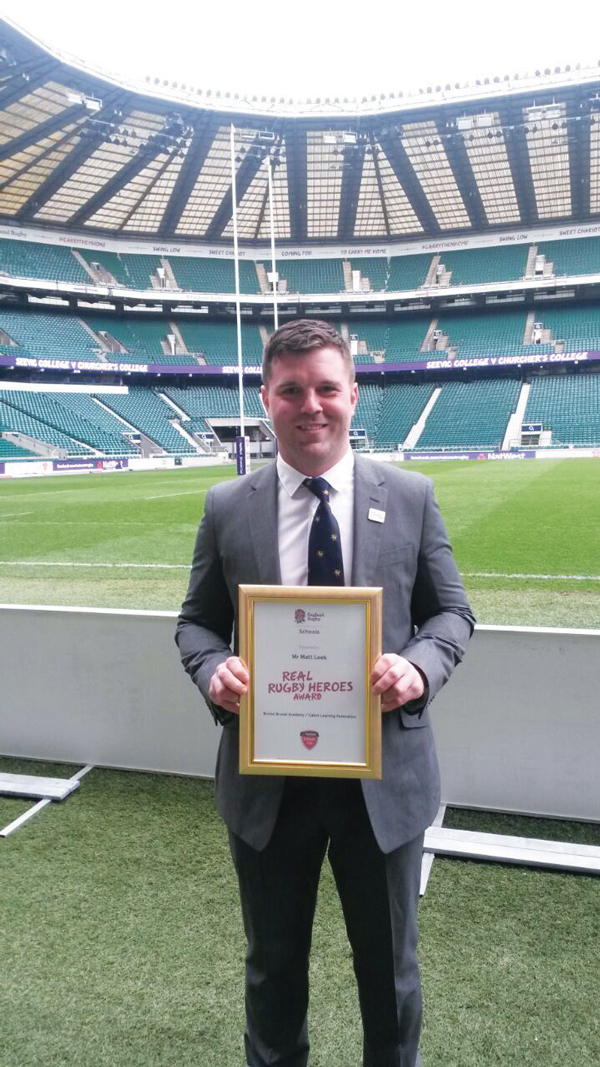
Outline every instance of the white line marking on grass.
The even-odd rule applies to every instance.
[[[479,572],[461,572],[464,577],[492,578],[511,579],[530,579],[546,581],[558,580],[579,581],[600,581],[600,575],[577,575],[555,574],[515,573]]]
[[[28,512],[6,513],[0,518],[0,522],[4,522],[9,518],[16,517],[20,517],[30,515],[35,513],[32,511],[26,511]]]
[[[0,566],[21,566],[54,567],[116,568],[169,569],[184,569],[189,570],[191,564],[151,563],[102,562],[97,563],[87,562],[63,561],[42,561],[36,560],[0,561]]]
[[[188,490],[175,493],[171,493],[171,492],[148,496],[140,498],[143,500],[150,500],[159,499],[165,497],[177,497],[183,495],[190,495],[194,494],[199,496],[208,493],[207,489],[198,490],[197,488],[192,490]]]

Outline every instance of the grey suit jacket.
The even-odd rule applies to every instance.
[[[238,584],[281,584],[277,539],[277,474],[274,462],[246,477],[216,485],[207,494],[204,517],[198,531],[188,592],[179,617],[176,636],[184,667],[200,690],[217,721],[223,725],[216,772],[216,804],[229,829],[259,850],[267,844],[276,819],[284,785],[284,777],[239,775],[238,764],[238,717],[212,705],[207,694],[214,669],[238,648],[237,592]],[[429,684],[428,699],[432,699],[461,659],[474,623],[429,479],[359,455],[355,459],[354,539],[352,585],[384,587],[383,651],[402,654],[425,673]],[[439,773],[427,707],[420,707],[414,714],[400,708],[383,715],[383,778],[361,782],[368,812],[379,847],[386,853],[417,836],[433,821],[439,804]],[[368,519],[371,507],[385,513],[383,524]]]

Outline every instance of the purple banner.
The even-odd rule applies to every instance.
[[[243,436],[235,436],[235,444],[236,466],[238,475],[243,475],[247,473],[247,438]]]
[[[404,460],[421,462],[438,461],[496,460],[506,461],[529,459],[536,459],[536,450],[521,450],[513,452],[500,452],[480,450],[481,451],[429,452],[403,452]]]
[[[3,475],[5,472],[5,463],[1,461],[0,462],[0,475]]]
[[[567,352],[559,354],[531,354],[445,360],[433,359],[410,362],[390,361],[379,364],[356,364],[356,373],[360,375],[376,372],[427,370],[443,372],[454,369],[471,368],[516,367],[531,365],[556,365],[596,361],[600,359],[600,350]],[[184,374],[188,376],[203,375],[238,375],[238,368],[232,365],[221,366],[211,365],[147,364],[60,360],[17,357],[0,354],[0,365],[23,368],[53,370],[88,371],[94,373],[131,373],[170,375]],[[262,368],[258,365],[246,365],[243,369],[244,374],[260,377]]]
[[[53,471],[78,470],[87,470],[91,471],[100,470],[122,470],[128,468],[128,458],[108,458],[93,457],[89,459],[81,459],[80,458],[52,460],[52,465]]]

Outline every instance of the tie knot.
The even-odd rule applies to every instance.
[[[315,478],[307,478],[303,481],[303,485],[317,497],[320,501],[328,504],[331,487],[327,481],[320,477]]]

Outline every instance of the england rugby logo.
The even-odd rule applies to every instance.
[[[294,616],[296,623],[300,624],[305,622],[306,616],[306,612],[300,608],[295,610]]]
[[[316,746],[319,738],[319,733],[312,730],[305,730],[300,732],[301,739],[305,747],[310,750]]]

